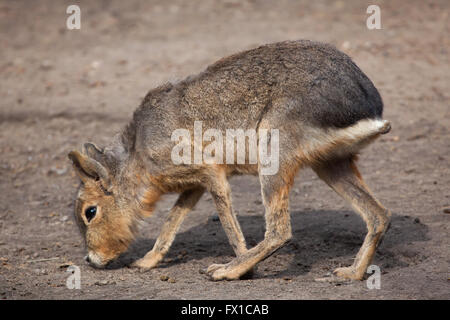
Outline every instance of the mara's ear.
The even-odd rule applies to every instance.
[[[90,180],[100,180],[102,185],[106,190],[106,191],[110,191],[111,186],[111,182],[109,174],[105,167],[101,165],[98,161],[88,156],[77,151],[72,151],[67,155],[72,162],[75,170],[82,181],[84,183]]]
[[[89,157],[97,161],[98,162],[103,163],[104,157],[104,151],[98,148],[95,144],[88,142],[83,145],[83,153],[87,155]]]

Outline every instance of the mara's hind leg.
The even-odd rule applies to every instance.
[[[382,206],[373,196],[364,182],[355,164],[354,159],[346,159],[332,162],[324,163],[313,168],[320,178],[351,204],[354,209],[358,212],[366,223],[368,232],[362,245],[354,261],[352,266],[335,269],[333,273],[340,277],[351,279],[361,280],[373,258],[376,249],[389,225],[391,213]]]

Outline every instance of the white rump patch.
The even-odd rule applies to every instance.
[[[315,128],[309,127],[305,128],[302,144],[301,154],[309,160],[317,159],[318,157],[323,159],[337,157],[343,157],[354,154],[374,140],[380,134],[387,133],[390,129],[390,125],[389,121],[380,119],[364,119],[351,126],[346,128],[330,129]]]

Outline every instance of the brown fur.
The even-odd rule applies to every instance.
[[[343,268],[336,269],[334,273],[341,277],[353,279],[362,279],[373,257],[375,250],[388,227],[390,222],[391,213],[386,209],[374,198],[369,189],[364,182],[359,172],[353,159],[346,159],[326,164],[313,168],[319,176],[322,179],[334,189],[338,194],[351,203],[354,208],[361,216],[367,225],[368,233],[361,248],[356,257],[352,266]]]
[[[75,211],[78,222],[86,240],[89,260],[96,266],[101,267],[125,251],[134,238],[138,221],[152,213],[159,198],[164,194],[173,192],[181,194],[170,213],[152,250],[133,265],[145,269],[153,268],[161,261],[169,249],[184,218],[207,190],[212,195],[219,217],[236,257],[228,264],[210,266],[206,271],[212,280],[236,279],[253,269],[256,264],[272,254],[290,240],[292,235],[289,212],[289,192],[299,167],[309,166],[340,195],[351,203],[367,224],[368,233],[354,264],[348,268],[335,270],[339,276],[355,279],[361,279],[388,224],[390,215],[372,195],[365,185],[353,159],[360,150],[391,128],[389,122],[381,119],[383,104],[376,88],[349,57],[330,46],[308,41],[287,41],[257,48],[222,59],[201,73],[174,84],[165,84],[149,92],[122,133],[116,136],[108,146],[101,150],[92,143],[85,144],[82,153],[73,150],[69,155],[82,182]],[[175,145],[170,136],[177,129],[187,129],[193,141],[194,121],[202,121],[203,132],[212,127],[223,133],[228,129],[254,130],[259,137],[263,130],[279,130],[279,170],[273,175],[263,175],[261,159],[255,164],[174,164],[171,159],[171,151]],[[249,250],[233,209],[228,177],[237,174],[251,174],[259,176],[265,212],[266,231],[264,240]],[[89,222],[86,208],[97,207],[97,214]],[[244,158],[249,159],[248,148]]]

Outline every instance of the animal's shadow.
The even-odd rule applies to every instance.
[[[313,265],[322,264],[329,267],[329,271],[341,265],[350,265],[363,242],[366,232],[366,228],[361,218],[351,211],[319,211],[299,211],[291,213],[293,236],[291,242],[271,256],[272,262],[281,259],[274,271],[265,272],[264,277],[290,277],[308,273]],[[205,223],[178,234],[166,258],[159,267],[161,268],[194,260],[198,260],[208,257],[215,257],[217,263],[224,263],[235,257],[217,216],[213,216]],[[402,246],[417,241],[428,241],[428,227],[418,221],[408,216],[402,216],[393,214],[391,225],[378,249],[374,261],[385,272],[398,267],[402,268],[426,258],[423,252],[415,252]],[[265,227],[263,216],[237,216],[250,249],[263,239]],[[109,267],[114,269],[124,267],[146,254],[153,246],[155,239],[137,239],[130,249]],[[262,277],[259,271],[254,277]]]

